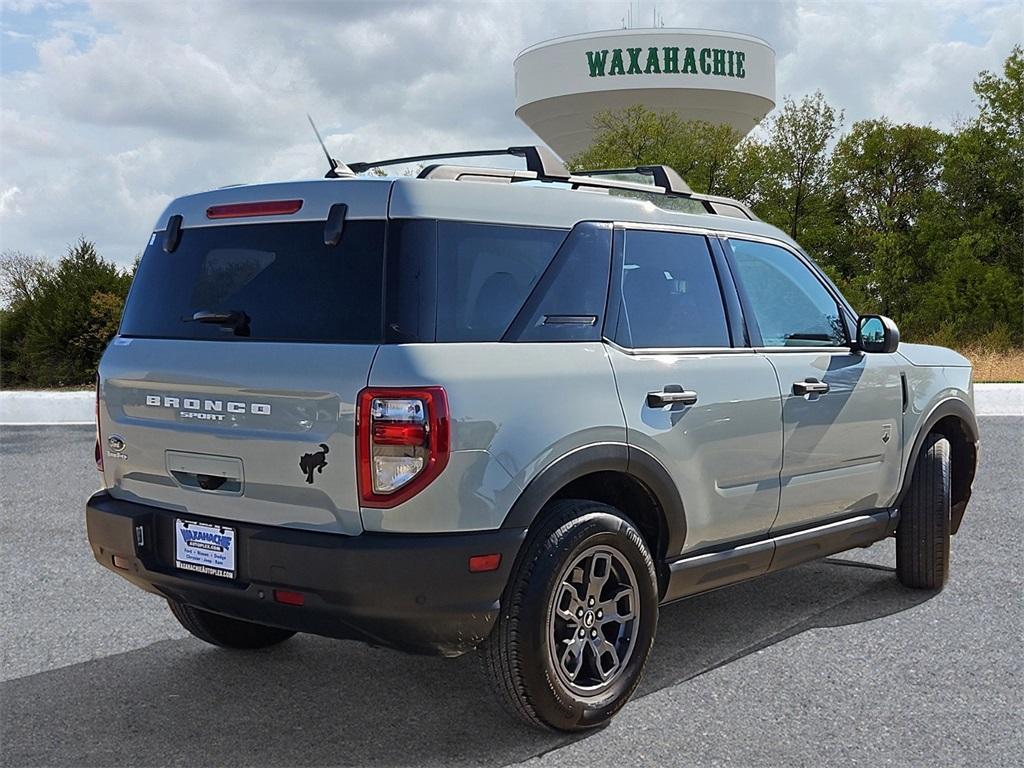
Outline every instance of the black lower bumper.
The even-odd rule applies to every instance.
[[[520,528],[462,534],[365,534],[353,536],[217,520],[190,512],[178,514],[154,507],[118,500],[101,491],[87,503],[87,530],[93,553],[99,562],[143,589],[192,606],[248,621],[332,637],[356,639],[418,653],[457,655],[475,647],[487,636],[497,616],[499,600],[526,531]],[[231,580],[178,570],[174,564],[174,518],[228,524],[237,531],[236,578]],[[492,572],[470,573],[467,562],[472,555],[501,553],[500,567]],[[275,602],[274,589],[303,593],[304,605],[298,606]]]

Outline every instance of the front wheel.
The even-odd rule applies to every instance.
[[[561,500],[553,503],[507,587],[498,621],[482,650],[486,668],[504,704],[511,712],[530,723],[571,732],[606,723],[628,700],[639,682],[654,639],[658,614],[658,591],[651,555],[638,529],[614,507],[584,500]]]
[[[276,645],[292,637],[295,633],[289,630],[244,621],[224,616],[187,605],[176,601],[168,600],[170,610],[184,628],[199,639],[211,644],[223,647],[238,649],[257,649]]]
[[[901,507],[899,524],[896,533],[896,559],[898,580],[905,586],[918,589],[941,590],[948,579],[950,560],[950,524],[951,502],[950,449],[948,439],[934,433],[927,436],[916,464],[907,496]]]

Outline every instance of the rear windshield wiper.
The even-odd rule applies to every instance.
[[[220,325],[231,329],[238,336],[249,336],[251,319],[243,310],[230,310],[226,312],[218,312],[201,310],[194,313],[190,319],[185,317],[184,322],[198,322],[206,324]]]

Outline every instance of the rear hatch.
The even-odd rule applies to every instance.
[[[183,198],[169,206],[145,250],[125,310],[120,331],[100,364],[100,435],[105,484],[113,496],[196,516],[355,534],[361,530],[355,467],[355,400],[366,382],[382,331],[382,285],[388,182],[363,180],[314,182],[237,188]]]

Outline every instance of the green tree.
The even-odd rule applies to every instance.
[[[55,267],[40,278],[29,300],[19,304],[13,317],[4,315],[4,385],[20,383],[49,387],[88,384],[92,379],[101,354],[110,338],[116,333],[122,306],[131,281],[131,273],[120,269],[100,256],[92,243],[83,238],[71,246]]]
[[[944,134],[929,127],[894,124],[883,118],[857,122],[837,144],[832,154],[830,172],[834,198],[831,206],[837,226],[820,247],[820,257],[845,284],[852,284],[864,310],[873,309],[900,320],[908,317],[915,300],[915,288],[935,274],[925,258],[927,246],[921,239],[918,224],[922,214],[936,203]]]
[[[570,161],[570,167],[576,170],[602,168],[632,167],[655,164],[668,165],[678,172],[695,191],[720,195],[734,157],[734,148],[741,138],[740,134],[729,125],[717,125],[702,121],[682,121],[676,113],[651,111],[642,106],[634,106],[621,111],[600,113],[595,119],[595,125],[599,132],[596,140],[587,150]]]
[[[802,240],[806,229],[827,210],[829,170],[829,148],[843,120],[843,112],[829,105],[820,91],[802,98],[799,102],[786,97],[780,110],[768,121],[767,130],[769,135],[764,152],[765,172],[756,202],[758,212],[795,239]]]
[[[1002,76],[982,71],[974,85],[980,111],[976,118],[960,126],[946,142],[940,179],[942,194],[921,224],[922,236],[928,243],[927,261],[935,267],[935,276],[922,300],[921,325],[948,338],[996,340],[992,342],[1024,344],[1024,140],[1024,51],[1016,45],[1005,61]]]

